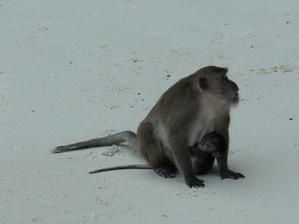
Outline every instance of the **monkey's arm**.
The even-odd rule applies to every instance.
[[[184,177],[186,183],[190,188],[194,187],[196,188],[200,187],[204,187],[204,181],[199,179],[195,176],[193,171],[192,164],[188,150],[189,150],[188,145],[183,143],[185,142],[180,140],[182,139],[174,137],[172,142],[170,142],[172,148],[176,166],[182,174]]]
[[[221,134],[224,136],[225,140],[225,151],[223,156],[219,158],[217,158],[217,164],[219,169],[220,175],[222,179],[228,179],[226,178],[233,179],[245,178],[245,176],[243,174],[236,172],[233,171],[228,168],[228,159],[229,141],[229,135],[228,131],[226,131]]]

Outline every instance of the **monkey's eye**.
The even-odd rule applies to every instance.
[[[199,80],[199,84],[200,88],[204,90],[207,89],[208,85],[208,81],[207,78],[203,77],[200,77]]]

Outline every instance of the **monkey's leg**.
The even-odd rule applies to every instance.
[[[153,167],[154,172],[158,174],[160,176],[166,178],[172,178],[176,176],[177,174],[177,170],[174,165],[170,162],[164,154],[162,150],[161,145],[155,137],[153,133],[153,128],[151,123],[145,122],[147,123],[141,123],[138,129],[138,148],[143,156],[147,161],[151,167]]]
[[[172,178],[176,177],[178,172],[177,171],[176,167],[174,166],[164,166],[166,167],[154,168],[154,172],[160,176],[166,178]]]

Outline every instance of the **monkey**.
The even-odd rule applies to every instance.
[[[207,134],[202,138],[200,142],[197,142],[195,147],[190,147],[189,150],[191,160],[194,174],[199,175],[207,173],[211,168],[213,165],[215,158],[220,158],[224,155],[225,151],[225,141],[224,137],[218,134],[214,131]]]
[[[194,156],[199,157],[205,155],[211,155],[215,158],[220,158],[223,154],[225,151],[225,141],[224,137],[218,134],[214,131],[207,134],[202,138],[200,142],[198,142],[193,146],[189,148],[189,150],[190,156]]]
[[[195,176],[188,148],[198,142],[208,133],[214,131],[223,136],[225,143],[225,148],[223,156],[216,158],[217,164],[221,178],[239,179],[246,177],[242,174],[228,169],[229,132],[230,118],[230,109],[239,103],[239,86],[227,76],[228,69],[216,66],[206,66],[187,76],[181,79],[164,92],[160,98],[147,115],[140,123],[136,134],[132,131],[123,131],[107,137],[98,138],[63,146],[59,146],[54,149],[52,153],[57,153],[94,147],[109,146],[126,142],[134,148],[137,149],[157,174],[163,177],[174,177],[179,171],[183,176],[186,184],[191,188],[195,188],[204,187],[204,181]],[[201,170],[201,167],[196,167],[196,170]],[[197,163],[201,166],[202,160]]]
[[[207,134],[203,137],[199,143],[197,143],[193,146],[189,147],[189,152],[194,169],[196,174],[202,174],[208,171],[212,166],[215,158],[220,158],[223,154],[225,150],[225,141],[223,137],[215,132],[212,132]],[[148,165],[142,164],[134,165],[117,166],[100,169],[88,172],[92,174],[103,172],[116,170],[133,169],[154,169]],[[200,159],[202,163],[201,165],[198,164]],[[202,170],[196,170],[199,166]]]

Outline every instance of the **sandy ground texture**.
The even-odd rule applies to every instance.
[[[216,223],[229,224],[296,223],[299,213],[299,173],[298,169],[299,149],[298,130],[299,110],[299,2],[295,0],[277,1],[254,1],[136,0],[116,1],[100,0],[53,0],[49,1],[31,0],[0,0],[0,135],[1,139],[0,174],[0,224],[36,223],[108,224],[121,223]],[[137,154],[126,148],[105,148],[53,155],[49,152],[54,146],[104,135],[126,129],[134,130],[163,92],[176,81],[203,66],[211,64],[230,67],[229,76],[240,85],[241,104],[232,113],[230,159],[230,167],[247,175],[243,180],[220,180],[216,170],[202,177],[207,185],[204,189],[188,189],[181,176],[174,179],[162,179],[149,170],[123,171],[88,176],[90,170],[119,164],[123,165],[144,162]]]

